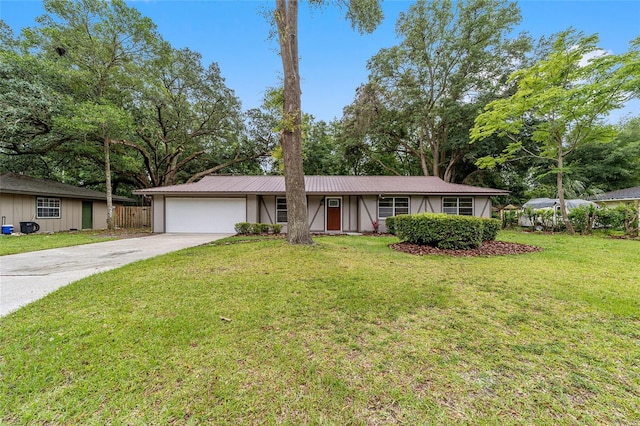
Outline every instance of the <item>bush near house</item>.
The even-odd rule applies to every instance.
[[[444,214],[422,213],[424,214],[403,215],[397,216],[393,222],[397,236],[404,241],[416,244],[433,246],[444,249],[470,249],[480,247],[482,241],[494,240],[501,225],[499,221],[494,219],[485,219],[467,216],[457,216]]]
[[[385,220],[386,227],[389,234],[395,235],[396,233],[396,226],[395,224],[396,216],[390,216],[392,217],[387,217]]]
[[[270,233],[277,234],[281,233],[283,225],[279,224],[253,223],[245,222],[241,222],[236,224],[235,224],[234,228],[237,234],[244,235],[249,235],[253,234],[256,235]]]
[[[497,235],[501,228],[501,221],[498,219],[493,219],[475,218],[476,220],[480,220],[483,224],[483,234],[482,241],[492,241],[496,239]]]

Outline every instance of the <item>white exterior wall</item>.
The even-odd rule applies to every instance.
[[[344,232],[359,232],[358,225],[358,208],[359,196],[344,196],[342,205],[343,205],[342,215],[343,223],[342,227]]]
[[[270,195],[264,196],[258,196],[259,201],[257,222],[264,223],[276,223],[276,196]],[[284,227],[283,230],[284,233]]]
[[[490,197],[484,197],[478,196],[474,198],[474,216],[485,218],[491,218],[492,211],[491,210],[492,205]]]
[[[307,198],[310,232],[324,232],[326,228],[325,226],[326,208],[325,203],[321,202],[326,198],[324,196],[312,195]]]
[[[152,201],[152,233],[165,233],[165,205],[164,201],[165,197],[162,195],[154,195]]]
[[[247,222],[252,223],[256,223],[260,222],[258,218],[259,211],[258,196],[254,195],[247,195],[246,200],[246,214]]]
[[[372,222],[375,221],[380,222],[378,218],[377,195],[366,195],[360,197],[359,204],[359,214],[358,219],[359,227],[359,232],[373,232],[374,228]]]

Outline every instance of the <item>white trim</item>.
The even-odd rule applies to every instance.
[[[441,212],[447,214],[460,215],[460,199],[467,198],[471,199],[471,216],[475,216],[475,196],[461,196],[457,195],[455,196],[443,196],[441,200]],[[452,199],[456,199],[457,201],[456,209],[456,213],[447,213],[444,206],[446,198]]]
[[[402,213],[397,213],[396,199],[407,199],[407,214],[411,213],[411,195],[389,195],[382,197],[378,197],[376,201],[377,215],[377,219],[378,221],[382,220],[386,220],[386,217],[390,217],[395,216],[399,214],[404,214]],[[393,200],[391,208],[392,210],[392,214],[388,216],[383,216],[385,217],[380,216],[380,199],[388,200],[389,199]]]
[[[36,199],[36,219],[61,219],[62,201],[60,197],[53,197],[38,196]],[[54,211],[57,210],[57,216],[40,215],[41,210],[50,210]],[[49,204],[52,200],[56,202],[57,205],[51,205]],[[41,199],[43,202],[43,205],[40,205]],[[44,203],[45,199],[47,203]]]

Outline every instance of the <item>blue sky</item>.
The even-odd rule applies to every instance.
[[[154,21],[163,37],[177,48],[186,47],[202,53],[204,63],[217,62],[228,85],[242,101],[244,110],[259,106],[266,88],[279,85],[281,66],[276,43],[268,39],[269,25],[260,12],[273,5],[274,1],[240,0],[201,0],[197,1],[163,0],[137,0],[129,3]],[[407,0],[388,0],[383,2],[385,20],[373,34],[361,35],[353,30],[337,7],[309,8],[306,2],[302,3],[299,19],[300,63],[303,97],[303,110],[319,119],[328,120],[341,117],[343,107],[352,102],[357,87],[367,81],[366,61],[384,47],[390,47],[397,43],[394,32],[395,22],[399,13],[407,10],[411,3]],[[518,2],[522,13],[522,22],[515,32],[525,31],[535,38],[556,33],[571,26],[588,34],[599,33],[601,40],[601,48],[614,53],[626,51],[630,40],[640,35],[640,0],[614,1],[588,1],[526,0]],[[0,17],[18,33],[23,27],[35,25],[35,18],[43,13],[42,2],[35,0],[0,0]],[[616,118],[630,112],[636,115],[640,114],[640,103],[634,103],[631,108],[614,114]]]

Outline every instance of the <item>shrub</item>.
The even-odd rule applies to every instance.
[[[624,229],[625,215],[623,210],[618,207],[614,208],[609,208],[605,207],[597,211],[597,224],[602,227],[609,229],[621,230]]]
[[[433,246],[444,249],[469,249],[478,247],[482,244],[484,221],[474,217],[464,216],[458,216],[443,214],[424,213],[418,214],[397,216],[395,221],[396,233],[401,240],[417,244]]]
[[[392,217],[387,217],[385,220],[387,231],[389,233],[393,235],[397,234],[396,233],[395,224],[396,217],[394,216],[390,216]]]
[[[282,230],[283,226],[282,224],[271,224],[270,227],[271,232],[274,234],[280,234]]]
[[[507,210],[503,211],[503,228],[514,228],[519,225],[518,224],[521,213],[519,211],[515,210]]]
[[[268,233],[270,229],[271,225],[270,224],[258,223],[253,223],[249,226],[251,226],[251,233],[254,234],[259,234]]]
[[[483,222],[482,237],[482,241],[494,241],[496,238],[498,233],[501,228],[501,224],[500,220],[496,219],[479,219]]]
[[[549,231],[554,229],[554,227],[556,220],[556,215],[554,209],[539,209],[535,210],[537,217],[538,221],[542,226],[545,231]]]
[[[610,208],[604,208],[597,211],[597,223],[602,227],[618,230],[624,230],[626,235],[632,237],[637,236],[639,215],[638,210],[633,204],[625,204]]]
[[[596,208],[592,204],[587,206],[579,206],[575,208],[568,212],[568,217],[572,226],[576,232],[585,233],[590,233],[593,228],[595,219],[596,221],[597,212]]]
[[[254,234],[263,234],[271,232],[278,235],[282,230],[282,224],[250,223],[246,222],[242,222],[235,224],[235,232],[243,235]]]
[[[247,222],[241,222],[236,224],[235,224],[234,228],[237,234],[247,235],[247,234],[251,233],[252,226],[253,225]]]

